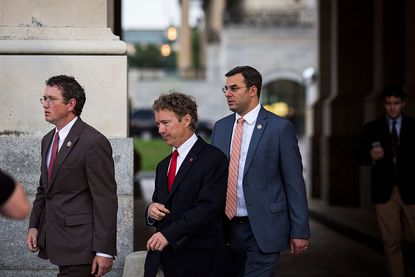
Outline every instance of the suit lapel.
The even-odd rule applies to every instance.
[[[222,150],[227,156],[229,160],[230,154],[231,142],[233,131],[233,129],[235,121],[235,115],[236,117],[235,113],[233,116],[230,116],[226,119],[225,126],[224,130],[221,131],[224,133],[224,137],[222,143],[223,143],[223,147]]]
[[[157,178],[157,182],[160,182],[157,185],[159,193],[158,197],[158,201],[161,203],[165,203],[167,202],[168,194],[167,173],[169,164],[171,158],[171,154],[166,158],[164,159],[160,165],[159,171],[160,177],[161,178]]]
[[[198,153],[202,150],[205,143],[200,137],[198,139],[189,152],[183,161],[175,178],[174,181],[171,193],[169,195],[167,200],[169,200],[180,185],[181,182],[188,172],[192,166],[196,162],[198,157],[197,158]],[[167,187],[167,183],[166,181],[166,186],[164,187]],[[167,179],[167,177],[163,179]]]
[[[257,118],[250,143],[245,163],[244,171],[244,175],[245,175],[250,166],[251,163],[256,149],[258,144],[259,144],[261,137],[268,122],[268,116],[266,111],[261,105],[261,108]]]
[[[85,124],[79,117],[76,122],[74,124],[69,132],[58,153],[53,167],[50,180],[50,184],[48,186],[48,190],[52,187],[62,165],[64,161],[74,147],[77,142]]]
[[[41,176],[42,178],[42,183],[44,186],[45,191],[49,186],[48,181],[48,172],[47,155],[50,147],[52,143],[53,137],[55,133],[55,127],[53,130],[48,133],[43,141],[42,150],[43,150],[42,157],[43,164],[41,168],[42,168]]]

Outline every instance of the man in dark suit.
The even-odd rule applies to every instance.
[[[302,163],[294,128],[290,122],[267,111],[259,104],[259,100],[262,83],[261,74],[255,69],[249,66],[239,66],[226,73],[226,84],[223,89],[229,108],[234,113],[216,122],[212,136],[212,143],[223,151],[230,158],[226,205],[225,212],[230,221],[228,230],[230,255],[239,276],[275,276],[280,252],[289,248],[293,254],[302,254],[309,246],[309,222],[307,201],[302,169]]]
[[[43,96],[40,100],[43,106],[45,119],[57,127],[42,138],[41,149],[42,159],[40,180],[30,219],[26,243],[29,249],[34,252],[39,251],[39,257],[46,259],[59,266],[59,276],[101,276],[111,270],[113,258],[116,254],[116,228],[117,206],[116,186],[111,146],[108,140],[99,132],[81,120],[80,115],[86,99],[84,90],[76,80],[72,77],[61,75],[52,77],[46,81],[46,88]]]
[[[213,276],[229,276],[222,230],[222,216],[226,190],[227,160],[225,155],[218,149],[204,142],[202,138],[195,135],[195,131],[197,120],[197,105],[192,98],[180,93],[174,92],[169,94],[160,96],[153,104],[157,126],[162,137],[168,145],[173,147],[174,152],[159,163],[156,170],[155,189],[151,203],[148,207],[146,213],[147,223],[156,227],[156,232],[147,242],[148,255],[146,259],[145,276],[154,276],[160,263],[166,277],[174,276]]]
[[[402,249],[404,222],[410,235],[415,236],[415,189],[414,180],[415,164],[414,160],[415,154],[415,120],[402,113],[405,103],[405,96],[403,90],[397,86],[387,86],[384,91],[384,107],[386,111],[386,115],[366,124],[364,130],[359,154],[361,165],[371,165],[371,197],[376,209],[380,229],[384,243],[385,253],[391,275],[395,277],[405,276],[405,269]]]

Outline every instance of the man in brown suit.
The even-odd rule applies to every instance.
[[[116,254],[116,227],[117,205],[116,186],[111,146],[108,140],[99,132],[81,120],[80,115],[86,99],[84,90],[76,80],[72,77],[62,75],[52,77],[46,81],[46,88],[43,96],[40,100],[43,106],[45,119],[57,127],[43,137],[41,145],[42,162],[41,167],[41,175],[30,219],[26,244],[33,253],[39,250],[39,257],[46,259],[59,266],[59,276],[101,276],[111,270],[113,259]]]

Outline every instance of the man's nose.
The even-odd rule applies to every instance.
[[[159,134],[160,134],[164,133],[165,129],[164,127],[160,125],[159,127],[158,125],[158,130]]]

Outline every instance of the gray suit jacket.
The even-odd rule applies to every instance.
[[[294,128],[290,122],[267,111],[261,107],[251,139],[243,173],[243,188],[251,229],[261,250],[266,253],[283,251],[289,248],[289,238],[309,238],[310,234],[307,200],[302,170],[302,163]],[[235,113],[216,122],[212,135],[212,143],[223,151],[229,158],[233,126],[235,121]]]
[[[96,251],[116,256],[116,228],[117,206],[116,186],[111,146],[108,140],[99,132],[78,118],[70,131],[57,155],[53,169],[50,183],[48,182],[46,161],[48,150],[54,135],[54,129],[42,139],[41,149],[42,159],[40,180],[30,219],[29,226],[39,230],[38,244],[40,248],[39,257],[49,259],[53,263],[59,265],[68,265],[91,264]]]

